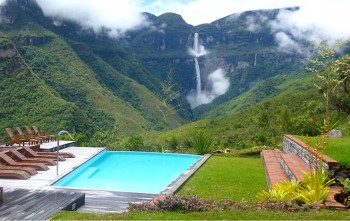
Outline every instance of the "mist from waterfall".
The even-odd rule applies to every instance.
[[[230,84],[229,80],[230,79],[226,78],[224,70],[220,68],[213,72],[208,75],[206,85],[208,89],[206,90],[202,90],[202,84],[201,73],[199,64],[198,59],[201,56],[206,56],[207,52],[204,47],[204,46],[199,43],[199,37],[198,33],[194,33],[194,39],[193,48],[189,49],[189,53],[194,57],[195,68],[196,74],[196,89],[191,91],[186,98],[190,105],[192,109],[200,105],[205,104],[211,103],[215,98],[226,93],[229,88]]]

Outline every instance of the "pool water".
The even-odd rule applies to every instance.
[[[84,189],[90,189],[131,192],[158,194],[164,190],[183,173],[186,171],[201,158],[201,156],[193,155],[144,152],[125,152],[103,151],[52,185],[57,186]]]

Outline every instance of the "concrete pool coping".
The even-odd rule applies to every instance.
[[[109,213],[127,212],[128,203],[133,202],[139,202],[150,201],[159,194],[135,193],[111,191],[84,189],[66,188],[50,186],[55,182],[104,150],[106,148],[88,147],[68,147],[61,151],[63,152],[69,152],[75,154],[77,158],[67,158],[66,161],[59,162],[59,172],[58,177],[56,174],[57,166],[49,166],[49,171],[38,171],[38,174],[34,175],[27,180],[7,179],[0,179],[0,186],[7,188],[36,189],[39,190],[57,190],[62,189],[85,193],[85,205],[78,209],[78,211],[86,212]],[[181,175],[174,181],[162,192],[160,194],[170,195],[175,193],[205,162],[211,155],[205,155],[190,168]]]
[[[184,185],[189,178],[210,158],[211,155],[210,154],[206,154],[191,167],[183,173],[174,181],[163,191],[159,194],[166,195],[173,195],[180,187]]]

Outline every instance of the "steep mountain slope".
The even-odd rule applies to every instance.
[[[56,92],[46,85],[44,81],[40,79],[38,75],[34,73],[21,57],[16,48],[8,36],[4,33],[0,33],[0,42],[1,47],[0,52],[0,87],[1,95],[0,122],[1,128],[18,126],[21,127],[32,124],[39,125],[44,125],[47,130],[54,130],[70,128],[74,125],[87,129],[92,122],[87,117],[74,103],[68,102],[58,96]],[[1,130],[0,134],[4,136],[4,130]]]
[[[170,131],[147,134],[146,145],[151,146],[162,142],[167,148],[174,139],[180,148],[189,148],[190,146],[188,141],[192,139],[195,132],[199,130],[203,130],[207,136],[214,141],[213,148],[231,148],[238,149],[250,147],[257,145],[267,145],[272,144],[270,139],[274,137],[279,139],[273,142],[280,142],[280,138],[284,133],[301,134],[307,134],[318,133],[317,128],[323,116],[323,109],[322,96],[315,88],[314,84],[316,77],[307,73],[299,73],[301,74],[291,76],[286,74],[277,76],[254,86],[251,91],[246,92],[234,99],[226,106],[219,107],[210,112],[205,118],[182,126]]]
[[[160,96],[156,96],[157,91],[152,92],[147,88],[131,78],[122,74],[99,57],[84,43],[68,41],[77,54],[89,67],[94,73],[96,78],[99,82],[102,85],[112,92],[116,96],[124,101],[129,103],[147,120],[153,124],[144,129],[163,129],[168,127],[174,127],[185,121],[178,115],[174,114],[167,122],[162,122],[163,115],[160,112],[159,108],[166,109],[162,103]],[[171,111],[170,109],[166,111]]]
[[[44,80],[46,84],[56,91],[59,96],[68,101],[76,104],[94,123],[97,128],[106,129],[112,128],[116,122],[124,129],[127,124],[130,129],[140,132],[142,125],[143,127],[148,123],[131,106],[114,96],[108,91],[103,88],[94,77],[94,73],[84,64],[65,41],[64,41],[54,34],[46,31],[31,23],[29,32],[25,25],[15,30],[7,32],[15,42],[17,48],[26,63],[30,67],[37,73],[40,78]],[[87,132],[78,127],[77,130]],[[40,39],[44,39],[41,43]],[[37,31],[34,31],[34,26]]]
[[[41,11],[33,10],[32,1],[18,1],[18,7],[13,7],[17,10],[17,16],[1,24],[3,29],[13,42],[13,48],[18,49],[16,54],[31,72],[36,75],[43,85],[50,88],[53,96],[73,106],[78,114],[73,115],[74,121],[69,115],[65,116],[62,105],[57,105],[53,102],[47,104],[47,108],[51,113],[50,118],[61,119],[67,129],[74,129],[89,135],[99,130],[107,130],[117,126],[121,134],[130,134],[152,129],[161,129],[178,125],[184,120],[176,114],[166,123],[160,109],[166,109],[162,111],[173,112],[170,107],[164,107],[160,96],[153,93],[135,81],[120,73],[93,53],[84,44],[66,40],[37,23],[37,14],[43,18]],[[11,114],[16,115],[15,109],[11,109],[3,119],[2,127],[13,127],[25,124],[33,124],[57,131],[62,128],[59,124],[49,125],[50,120],[41,118],[40,115],[34,115],[26,121],[22,120],[26,117],[19,115],[16,121],[9,120]],[[2,87],[11,86],[18,83],[9,79],[13,71],[8,65],[13,65],[3,61],[4,70],[9,70],[3,82]],[[18,99],[14,99],[10,103],[4,98],[5,105],[17,106]],[[22,87],[19,92],[26,94],[31,94],[27,87]],[[37,106],[38,99],[32,101],[31,105]],[[34,112],[45,108],[39,105]],[[34,11],[36,16],[31,15]],[[67,123],[65,119],[71,120]]]
[[[65,129],[73,128],[89,135],[98,130],[108,130],[117,125],[121,134],[130,134],[176,127],[190,119],[208,117],[223,117],[229,115],[279,94],[285,89],[279,87],[289,78],[298,79],[304,76],[295,75],[303,66],[305,60],[301,55],[280,50],[269,27],[269,21],[276,18],[279,9],[246,12],[229,16],[209,24],[194,26],[187,24],[180,15],[169,13],[158,16],[145,13],[151,24],[141,29],[128,32],[123,38],[115,39],[109,37],[107,32],[103,27],[101,32],[97,33],[72,21],[45,16],[34,0],[8,0],[1,10],[2,20],[1,29],[16,50],[16,56],[49,92],[56,99],[63,104],[59,105],[53,102],[46,105],[51,112],[51,117],[62,119]],[[202,105],[192,110],[185,97],[196,88],[195,61],[189,51],[193,46],[195,32],[199,33],[199,43],[204,46],[208,53],[198,58],[202,76],[202,90],[209,90],[215,86],[207,79],[212,72],[221,67],[231,84],[226,93],[216,98],[211,104]],[[49,120],[36,115],[26,121],[23,113],[18,116],[18,121],[10,121],[10,115],[17,115],[14,108],[6,114],[0,127],[21,125],[39,121],[38,126],[56,130],[61,129],[61,126],[49,124]],[[162,83],[167,80],[169,73],[173,73],[173,80],[172,84],[174,92],[179,91],[180,96],[165,105],[166,95],[162,89]],[[2,79],[1,87],[12,87],[16,82],[9,80],[15,71],[12,63],[5,60],[1,61],[6,78]],[[66,105],[70,106],[68,115],[74,112],[73,118],[66,118],[62,109]],[[15,98],[12,103],[6,103],[5,106],[18,106]],[[29,89],[23,86],[21,94],[29,94]],[[33,99],[30,105],[43,107]],[[175,113],[170,117],[164,117],[164,113]],[[286,10],[298,10],[296,8]]]

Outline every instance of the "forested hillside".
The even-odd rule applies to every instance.
[[[203,120],[186,125],[178,130],[188,130],[192,127],[212,127],[214,136],[222,135],[218,142],[227,146],[235,141],[239,142],[246,136],[259,136],[248,138],[259,142],[269,136],[261,133],[269,133],[271,128],[260,131],[257,116],[266,112],[256,113],[257,109],[261,108],[272,116],[290,114],[292,121],[287,132],[298,131],[314,116],[320,116],[322,107],[322,98],[313,85],[317,79],[313,73],[305,71],[308,56],[313,56],[316,51],[309,42],[303,41],[298,42],[303,52],[281,50],[268,21],[275,19],[282,9],[250,11],[231,15],[208,24],[194,26],[187,24],[181,16],[173,13],[167,13],[157,16],[145,12],[148,24],[117,38],[108,35],[108,30],[102,27],[99,32],[64,18],[46,16],[34,0],[8,0],[1,8],[1,43],[0,58],[1,76],[0,83],[1,91],[0,128],[21,126],[34,124],[55,133],[63,129],[85,134],[88,139],[97,131],[110,131],[115,128],[120,136],[172,129],[195,120]],[[191,107],[188,97],[198,86],[193,52],[195,33],[198,33],[198,43],[205,53],[197,58],[200,71],[203,96],[214,97],[212,101]],[[211,80],[216,70],[220,70],[220,78],[226,80],[229,86],[224,93],[216,94],[211,92],[216,86]],[[346,96],[342,96],[338,101],[338,108],[346,112],[347,106]],[[283,125],[275,118],[264,125]],[[284,11],[295,11],[299,8],[288,8]],[[167,140],[161,136],[152,138]],[[346,50],[338,56],[347,54]],[[5,136],[2,128],[0,135]],[[189,132],[181,138],[188,137]],[[148,144],[153,145],[150,138]]]
[[[78,125],[86,129],[89,124],[85,115],[74,103],[68,102],[63,99],[40,78],[24,61],[9,37],[5,34],[1,32],[1,50],[0,57],[1,63],[1,81],[0,85],[1,91],[1,97],[0,122],[2,128],[8,127],[19,126],[29,123],[35,123],[39,125],[45,125],[48,129],[65,128],[72,125]]]
[[[170,120],[165,121],[162,112],[171,112],[171,106],[163,106],[161,90],[155,91],[154,93],[134,80],[124,75],[97,56],[83,43],[71,41],[62,37],[47,29],[37,22],[37,18],[31,14],[35,8],[33,1],[9,1],[16,5],[9,5],[12,9],[17,9],[17,16],[3,24],[2,43],[2,57],[1,61],[2,73],[0,84],[3,89],[1,97],[3,107],[1,111],[1,128],[29,125],[34,124],[52,131],[57,131],[63,129],[79,132],[90,135],[99,130],[109,130],[115,127],[119,129],[120,134],[126,134],[139,133],[146,130],[161,129],[178,125],[183,122],[182,118],[175,113]]]

